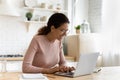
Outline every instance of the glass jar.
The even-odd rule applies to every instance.
[[[91,32],[89,24],[85,19],[81,25],[81,33],[90,33]]]

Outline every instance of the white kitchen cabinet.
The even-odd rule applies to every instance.
[[[0,61],[0,72],[22,72],[22,61],[6,61],[4,62]]]
[[[7,61],[6,67],[6,71],[9,72],[22,72],[22,61]]]

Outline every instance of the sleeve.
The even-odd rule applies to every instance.
[[[36,53],[38,49],[38,44],[36,39],[34,38],[33,38],[26,53],[24,57],[22,68],[22,71],[25,73],[37,73],[41,72],[42,68],[37,67],[32,65],[33,60]]]
[[[62,66],[66,66],[66,62],[63,50],[63,45],[61,41],[60,44],[60,60],[59,65]]]

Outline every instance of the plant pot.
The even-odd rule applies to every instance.
[[[32,20],[30,19],[32,18],[27,18],[28,21]]]
[[[76,30],[76,34],[80,34],[80,30]]]

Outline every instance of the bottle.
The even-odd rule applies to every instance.
[[[91,32],[89,24],[85,19],[81,25],[81,32],[84,33],[90,33]]]

